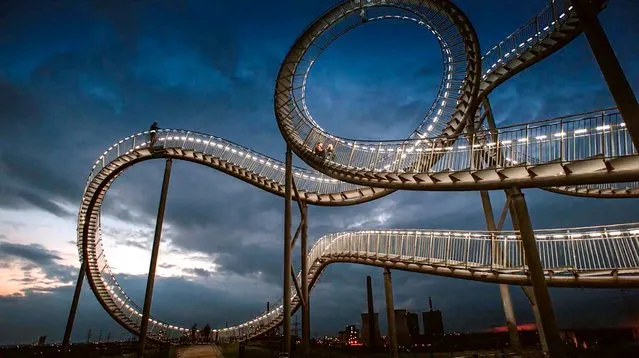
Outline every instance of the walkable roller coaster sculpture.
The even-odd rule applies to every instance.
[[[107,312],[128,331],[157,342],[179,339],[189,329],[153,318],[129,297],[119,285],[108,264],[100,233],[100,209],[107,190],[126,169],[145,160],[167,158],[166,180],[171,160],[183,160],[212,167],[271,193],[293,199],[304,211],[305,205],[346,206],[370,201],[400,190],[506,190],[517,231],[497,231],[493,222],[491,231],[382,230],[334,233],[320,238],[307,253],[302,272],[284,287],[287,305],[281,305],[248,322],[212,331],[221,340],[247,340],[284,323],[285,332],[290,323],[290,313],[306,301],[297,286],[312,287],[326,265],[337,262],[350,262],[504,284],[535,285],[535,274],[550,287],[639,287],[639,224],[532,231],[521,188],[540,188],[561,194],[601,198],[639,197],[639,163],[630,120],[625,113],[636,113],[636,106],[614,108],[496,129],[486,96],[501,83],[568,44],[584,30],[604,7],[606,1],[552,0],[536,17],[481,56],[477,35],[465,14],[449,0],[357,0],[341,2],[323,14],[304,30],[287,53],[276,80],[274,104],[278,126],[288,146],[286,163],[218,137],[192,131],[167,129],[159,130],[151,144],[148,131],[135,134],[114,143],[95,162],[88,178],[78,218],[78,249],[82,263],[77,291],[86,273],[91,289]],[[437,97],[419,125],[405,140],[371,141],[345,139],[322,130],[309,111],[306,102],[306,82],[312,66],[331,43],[345,33],[361,25],[388,19],[409,21],[434,33],[441,49],[444,71]],[[334,144],[334,155],[328,159],[318,156],[312,149],[318,141]],[[291,167],[288,177],[291,150],[314,169]],[[287,234],[290,242],[290,201],[287,201]]]

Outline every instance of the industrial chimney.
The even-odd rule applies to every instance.
[[[371,276],[367,276],[367,294],[368,310],[369,334],[370,346],[373,347],[376,345],[375,338],[376,327],[375,326],[376,323],[373,303],[372,282]]]

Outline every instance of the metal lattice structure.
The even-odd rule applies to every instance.
[[[373,200],[399,189],[420,190],[475,190],[538,187],[563,194],[597,197],[639,197],[636,179],[639,172],[639,156],[619,111],[614,108],[537,122],[532,122],[490,130],[468,131],[470,121],[481,125],[482,99],[502,82],[559,50],[582,32],[580,21],[568,0],[553,1],[528,23],[511,34],[481,57],[478,40],[473,27],[462,11],[449,1],[371,0],[341,2],[316,19],[297,39],[284,60],[276,82],[275,107],[279,128],[288,144],[312,169],[292,168],[300,202],[312,205],[352,205]],[[324,131],[312,116],[306,104],[306,82],[312,66],[327,47],[341,35],[365,23],[385,20],[410,21],[431,31],[439,42],[444,70],[438,94],[418,127],[403,140],[365,141],[342,138]],[[212,167],[276,195],[285,196],[285,163],[221,138],[192,131],[164,129],[155,133],[141,132],[116,142],[97,159],[88,177],[78,219],[78,248],[91,288],[102,305],[117,322],[133,333],[139,333],[143,310],[121,289],[107,261],[100,233],[100,209],[108,188],[126,169],[142,161],[161,158],[183,160]],[[351,262],[474,280],[525,285],[531,282],[519,232],[388,230],[330,234],[319,239],[307,254],[308,276],[296,278],[313,285],[326,265],[337,262]],[[639,224],[535,231],[537,246],[548,285],[566,287],[639,287]],[[214,332],[225,340],[244,340],[261,334],[281,323],[284,314],[281,306],[250,321]],[[189,329],[151,318],[147,335],[154,341],[177,339]],[[335,157],[327,161],[312,152],[316,142],[329,142],[335,145]],[[290,302],[295,310],[301,302],[296,293]]]

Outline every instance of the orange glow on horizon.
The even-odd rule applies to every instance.
[[[517,331],[536,331],[537,327],[535,323],[525,323],[517,325]],[[501,326],[493,327],[487,330],[487,332],[497,333],[506,332],[508,331],[508,327],[504,325],[505,326]]]

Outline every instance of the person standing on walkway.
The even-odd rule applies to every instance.
[[[159,129],[158,125],[156,121],[154,121],[150,127],[149,130],[149,147],[153,147],[156,141],[157,132]]]

